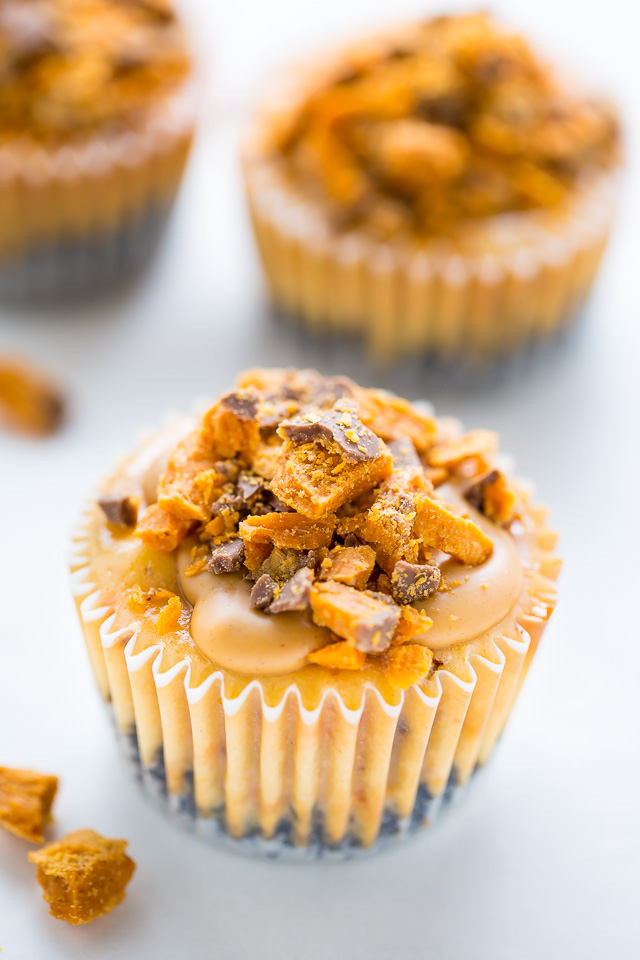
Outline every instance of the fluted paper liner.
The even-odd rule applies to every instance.
[[[308,68],[287,75],[256,114],[243,147],[243,163],[248,207],[270,296],[275,305],[313,331],[362,335],[374,360],[385,361],[417,352],[447,360],[477,362],[514,354],[529,343],[555,335],[577,314],[594,280],[610,231],[619,176],[617,169],[586,174],[560,208],[503,214],[464,224],[457,238],[378,240],[361,228],[341,233],[331,227],[324,202],[315,199],[289,176],[273,142],[273,133],[295,110],[309,86]],[[312,69],[312,77],[330,76],[334,57]]]
[[[24,140],[0,147],[0,293],[23,295],[78,286],[136,265],[150,249],[175,198],[192,141],[196,109],[195,82],[190,79],[174,94],[150,109],[138,130],[115,134],[97,134],[90,139],[53,148],[35,146]]]
[[[238,696],[227,696],[223,673],[217,670],[193,686],[189,657],[167,667],[160,643],[138,650],[136,624],[115,631],[113,609],[105,605],[90,573],[86,524],[76,535],[72,565],[73,590],[90,657],[101,694],[111,707],[118,734],[147,791],[199,832],[260,853],[314,855],[367,848],[431,822],[440,808],[469,783],[475,770],[487,761],[504,727],[555,600],[558,561],[552,552],[556,537],[545,524],[545,510],[530,507],[536,525],[534,555],[526,576],[530,600],[509,630],[490,632],[470,644],[437,653],[446,663],[427,684],[401,691],[397,705],[389,704],[373,684],[366,684],[359,707],[350,708],[329,684],[317,706],[310,710],[295,682],[288,687],[276,705],[268,705],[260,679],[251,680]]]

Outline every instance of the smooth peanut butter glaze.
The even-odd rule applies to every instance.
[[[376,391],[365,391],[343,378],[323,378],[314,372],[258,371],[246,375],[238,392],[222,399],[203,419],[187,418],[146,443],[107,484],[92,526],[91,569],[105,601],[116,609],[116,629],[131,624],[136,630],[136,652],[154,644],[163,648],[163,669],[186,658],[191,662],[191,684],[220,669],[228,688],[238,693],[251,677],[262,677],[275,700],[293,677],[310,702],[316,702],[328,678],[356,704],[367,682],[374,682],[390,702],[408,682],[430,682],[434,670],[456,661],[459,670],[472,648],[485,655],[497,635],[514,630],[518,616],[529,607],[529,582],[535,568],[534,523],[527,512],[526,494],[495,469],[495,435],[483,430],[460,436],[450,420],[435,421],[405,402]],[[119,527],[113,501],[124,497],[138,509],[138,527]],[[411,662],[403,674],[405,653]],[[216,435],[213,456],[210,435]]]

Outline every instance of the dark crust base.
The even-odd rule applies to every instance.
[[[461,799],[481,768],[477,766],[465,785],[458,785],[456,769],[452,769],[448,782],[442,794],[435,796],[421,783],[419,787],[411,816],[402,820],[391,808],[384,811],[379,834],[374,844],[365,848],[352,831],[337,845],[328,844],[325,839],[322,812],[318,807],[314,812],[313,825],[307,842],[304,846],[294,843],[295,818],[293,814],[281,819],[272,837],[264,838],[258,826],[250,826],[241,838],[234,837],[227,830],[224,808],[206,811],[198,810],[195,800],[193,770],[185,773],[183,791],[178,795],[168,794],[164,757],[160,748],[152,765],[145,766],[140,761],[136,733],[134,728],[127,736],[120,736],[120,745],[131,769],[146,794],[174,820],[186,829],[230,850],[250,856],[271,859],[303,860],[324,859],[347,859],[376,852],[413,835],[432,825],[439,816]]]
[[[84,237],[61,238],[49,244],[28,249],[16,258],[0,259],[0,300],[16,305],[47,302],[109,289],[114,283],[132,276],[146,264],[155,248],[168,216],[169,208],[155,206],[142,212],[136,219],[128,221],[113,231]]]

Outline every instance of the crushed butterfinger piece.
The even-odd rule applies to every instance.
[[[299,512],[311,518],[320,518],[332,513],[345,503],[370,490],[393,471],[393,460],[388,448],[364,426],[350,409],[341,411],[331,411],[345,421],[335,428],[336,435],[344,431],[344,441],[327,439],[333,427],[325,426],[318,440],[298,441],[293,438],[301,435],[294,432],[285,442],[282,454],[271,482],[271,489],[280,499]],[[308,431],[306,426],[302,435],[307,437]]]
[[[240,538],[236,538],[215,546],[211,548],[211,555],[207,565],[208,569],[217,574],[230,573],[238,570],[244,557],[244,541]]]
[[[368,544],[349,547],[337,547],[332,550],[323,565],[321,576],[322,580],[330,579],[363,590],[367,584],[372,573],[376,562],[376,553]]]
[[[393,646],[383,657],[383,663],[386,680],[394,687],[405,689],[422,680],[429,674],[433,660],[433,653],[429,648],[419,644],[404,644],[400,646]]]
[[[191,561],[185,567],[183,572],[185,576],[190,577],[195,576],[205,569],[210,556],[210,552],[206,544],[196,544],[191,551]]]
[[[514,493],[501,473],[496,470],[492,470],[465,490],[465,497],[470,504],[485,515],[495,523],[503,523],[513,519],[516,499]]]
[[[430,466],[450,468],[465,458],[493,453],[498,448],[498,437],[495,432],[484,429],[475,429],[461,437],[445,441],[434,446],[429,450],[427,459]]]
[[[354,588],[332,581],[315,583],[311,592],[311,604],[313,620],[317,625],[327,627],[334,633],[353,644],[357,649],[367,652],[380,653],[389,647],[400,616],[400,608],[394,604],[391,598],[362,592]]]
[[[46,436],[58,431],[64,417],[65,403],[59,388],[55,385],[42,373],[24,362],[7,358],[0,358],[0,418],[12,429],[36,436]]]
[[[424,495],[419,495],[416,499],[416,519],[413,531],[430,546],[447,553],[463,563],[477,565],[484,562],[492,553],[493,545],[491,540],[473,521],[455,514],[440,501]]]
[[[156,619],[156,628],[161,635],[175,630],[179,625],[182,612],[182,606],[180,598],[175,595],[169,598],[167,602],[160,611]]]
[[[171,591],[163,588],[157,588],[153,587],[147,590],[143,590],[138,584],[127,591],[127,603],[129,607],[133,612],[142,614],[147,612],[150,607],[162,606],[177,595]]]
[[[330,411],[323,413],[307,413],[293,420],[284,422],[279,428],[278,435],[296,445],[317,442],[327,442],[330,449],[336,445],[345,461],[354,463],[372,460],[379,456],[382,446],[377,436],[362,423],[358,416],[358,407],[354,402],[348,399],[337,400]]]
[[[164,510],[157,504],[151,504],[145,511],[135,530],[135,534],[148,546],[163,552],[172,552],[187,534],[191,526],[191,522],[176,516]]]
[[[265,573],[260,576],[254,584],[250,592],[250,602],[253,608],[260,610],[266,609],[272,602],[277,594],[278,588],[277,582],[270,576]]]
[[[207,523],[211,514],[211,504],[216,494],[216,487],[221,488],[227,481],[227,477],[218,472],[214,448],[210,439],[205,431],[199,429],[194,431],[178,444],[172,453],[165,470],[159,480],[157,492],[157,503],[160,508],[175,516],[185,520],[196,520]]]
[[[395,470],[408,467],[417,468],[421,468],[421,463],[416,449],[411,439],[406,436],[400,439],[389,441],[388,446],[393,458],[394,466]]]
[[[51,915],[73,925],[89,922],[109,912],[123,900],[126,887],[135,869],[135,862],[125,853],[128,843],[124,840],[108,839],[91,830],[79,830],[28,855],[37,868],[37,879],[43,889],[43,897],[49,905]]]
[[[400,560],[395,564],[391,578],[392,594],[395,601],[400,604],[407,604],[426,599],[435,592],[439,584],[441,577],[440,569],[436,566],[424,564],[415,564]]]
[[[358,531],[366,541],[374,545],[378,563],[390,577],[398,560],[404,559],[414,562],[418,559],[418,543],[412,535],[416,516],[415,500],[417,492],[432,490],[423,476],[421,468],[403,468],[396,471],[383,483],[373,504],[366,512]]]
[[[267,610],[271,614],[294,612],[302,612],[308,608],[311,590],[314,579],[313,571],[309,567],[304,567],[299,570],[284,584]]]
[[[409,642],[418,636],[425,634],[433,625],[432,619],[423,611],[408,605],[401,607],[401,615],[395,632],[392,639],[392,645],[398,645]]]
[[[380,390],[357,388],[354,395],[359,407],[360,418],[376,435],[387,442],[408,439],[419,454],[425,453],[434,443],[437,435],[437,424],[433,417],[423,414],[409,401]]]
[[[327,645],[307,655],[307,661],[331,669],[358,670],[365,666],[367,654],[346,641],[338,641]]]
[[[329,546],[335,527],[335,516],[329,516],[314,520],[300,514],[299,513],[274,513],[263,516],[250,516],[240,523],[239,532],[245,543],[245,550],[248,544],[270,544],[283,549],[292,548],[305,551]]]
[[[237,458],[249,466],[261,441],[258,420],[258,394],[253,388],[235,392],[224,397],[205,415],[205,427],[208,431],[217,456],[227,459]]]
[[[136,526],[138,511],[139,499],[134,497],[124,496],[105,496],[101,497],[96,501],[103,512],[109,524],[125,528]]]
[[[0,767],[0,826],[19,837],[35,843],[42,843],[45,826],[51,821],[51,809],[58,786],[58,777],[45,775],[29,770]]]
[[[283,450],[283,444],[276,435],[267,442],[262,442],[258,443],[253,455],[251,466],[254,472],[267,480],[271,480],[276,473]]]

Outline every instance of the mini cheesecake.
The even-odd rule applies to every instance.
[[[234,390],[201,414],[178,421],[145,442],[105,483],[99,497],[90,504],[75,544],[73,577],[79,613],[101,694],[112,707],[119,736],[139,766],[145,786],[200,830],[271,851],[321,852],[365,847],[431,821],[445,801],[487,760],[502,730],[555,601],[555,538],[522,482],[508,475],[495,433],[485,429],[464,433],[457,424],[383,391],[365,389],[343,377],[324,377],[312,370],[257,370],[241,375]]]
[[[249,207],[270,295],[275,305],[316,332],[335,335],[359,333],[374,357],[384,362],[419,352],[447,361],[479,363],[509,356],[533,341],[554,336],[575,314],[591,286],[610,226],[620,158],[620,133],[617,112],[608,102],[563,82],[522,37],[505,29],[485,12],[460,16],[439,16],[370,37],[285,75],[258,109],[248,131],[243,159]]]

